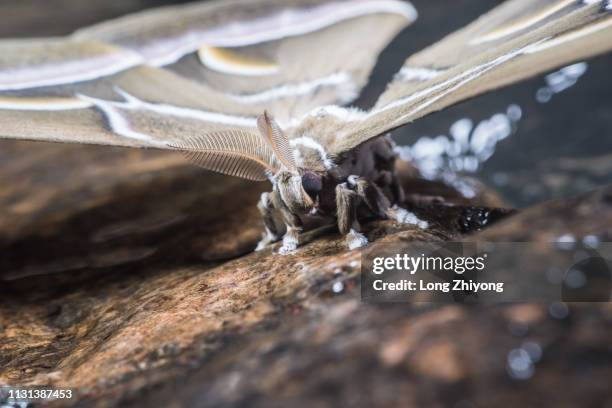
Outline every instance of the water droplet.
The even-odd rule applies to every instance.
[[[541,103],[546,103],[550,101],[552,97],[552,92],[549,88],[545,87],[546,88],[540,88],[536,93],[536,100]]]
[[[521,108],[517,105],[511,105],[507,108],[508,113],[498,113],[493,115],[488,119],[482,120],[475,126],[473,121],[468,118],[462,118],[452,124],[449,130],[450,136],[440,135],[434,138],[424,136],[420,138],[410,147],[398,147],[394,149],[402,159],[411,161],[419,170],[424,177],[429,180],[440,179],[456,188],[468,198],[474,197],[475,193],[471,187],[459,181],[456,173],[461,172],[475,173],[480,169],[481,164],[493,156],[497,143],[511,135],[516,128],[514,123],[520,119],[522,115]]]
[[[565,67],[560,70],[560,72],[561,72],[567,76],[574,78],[578,78],[582,76],[586,72],[588,68],[588,64],[585,62],[579,62]]]
[[[591,249],[595,249],[599,247],[600,241],[599,237],[595,235],[588,235],[583,238],[583,242],[584,246]]]
[[[456,157],[460,155],[462,153],[463,147],[460,143],[456,142],[455,143],[451,143],[447,146],[446,153],[448,156],[452,157]]]
[[[462,118],[451,125],[449,131],[451,136],[457,141],[459,145],[463,146],[467,146],[470,133],[473,128],[473,123],[471,119],[467,118]]]
[[[549,309],[549,313],[553,318],[561,320],[562,319],[566,318],[569,314],[569,309],[567,305],[565,303],[561,302],[554,302],[550,304]]]
[[[576,239],[574,235],[569,233],[567,233],[558,237],[555,241],[556,247],[562,250],[570,250],[574,248],[576,241]]]
[[[573,64],[560,69],[545,76],[546,86],[539,89],[536,93],[536,100],[541,103],[549,102],[553,95],[561,92],[575,85],[580,77],[587,71],[588,64],[584,62],[578,62],[580,63]]]
[[[527,351],[521,348],[516,349],[512,349],[508,354],[507,359],[507,365],[508,371],[511,377],[515,379],[524,380],[528,379],[532,377],[535,371],[533,363],[529,354]]]
[[[519,121],[522,117],[522,109],[519,105],[515,104],[511,104],[507,109],[506,113],[508,117],[511,121],[515,122]]]
[[[344,283],[339,281],[337,282],[335,282],[332,286],[332,291],[337,294],[342,292],[344,289]]]

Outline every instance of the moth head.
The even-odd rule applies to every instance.
[[[311,210],[315,205],[316,199],[318,194],[322,188],[322,178],[314,172],[300,169],[296,166],[294,156],[287,137],[281,128],[268,112],[265,112],[259,116],[257,122],[259,130],[264,139],[274,153],[281,166],[275,176],[275,183],[278,190],[283,201],[292,213],[305,213]]]
[[[316,201],[318,196],[321,191],[323,187],[322,176],[315,172],[307,170],[303,170],[301,176],[301,183],[304,190],[313,201]]]
[[[298,173],[282,170],[276,174],[276,186],[281,198],[284,203],[292,213],[301,214],[308,213],[315,205],[316,198],[312,198],[303,185],[303,176]]]

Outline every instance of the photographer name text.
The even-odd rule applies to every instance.
[[[502,293],[504,289],[504,282],[484,282],[467,279],[463,276],[466,272],[480,272],[486,269],[486,254],[476,257],[458,257],[452,256],[446,257],[421,255],[416,257],[405,254],[398,254],[392,257],[377,257],[372,260],[372,273],[376,275],[382,275],[386,272],[391,271],[403,273],[411,275],[411,279],[402,279],[388,283],[382,279],[377,279],[372,282],[372,288],[376,291],[433,291],[447,293],[452,291],[469,292],[493,292]],[[457,275],[457,279],[449,279],[448,281],[434,282],[413,277],[417,272],[421,273],[452,272]]]

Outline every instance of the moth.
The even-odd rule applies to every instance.
[[[409,58],[373,107],[366,111],[345,106],[358,97],[382,49],[405,27],[416,20],[417,12],[410,3],[399,0],[233,0],[205,2],[155,9],[84,28],[65,38],[0,40],[0,137],[7,138],[161,149],[182,152],[191,162],[210,170],[251,180],[271,181],[272,191],[262,195],[258,205],[266,229],[258,249],[282,239],[281,254],[297,249],[304,221],[314,216],[335,220],[350,249],[368,244],[358,222],[365,216],[390,217],[425,228],[428,224],[400,207],[405,198],[394,168],[395,154],[388,133],[421,117],[477,95],[578,60],[612,50],[612,2],[608,0],[508,0],[459,31]]]

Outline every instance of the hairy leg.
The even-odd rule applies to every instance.
[[[381,218],[391,218],[401,223],[412,224],[424,229],[428,227],[428,223],[420,219],[414,214],[396,204],[392,206],[387,198],[375,184],[363,178],[352,176],[348,180],[355,185],[357,193],[375,215]]]
[[[388,199],[376,184],[369,181],[362,177],[350,176],[348,180],[349,184],[355,189],[357,194],[375,216],[382,218],[386,218],[388,209],[391,205]]]
[[[286,226],[286,232],[283,238],[283,244],[279,250],[279,253],[286,254],[296,250],[299,244],[299,235],[303,228],[302,220],[297,215],[292,213],[283,202],[279,200],[278,205],[280,208],[281,214]]]
[[[425,229],[429,226],[427,222],[418,218],[415,214],[400,206],[406,202],[406,196],[402,187],[396,174],[391,172],[386,172],[385,178],[389,180],[389,186],[393,199],[393,205],[386,208],[385,213],[386,216],[402,223],[417,225],[420,228]],[[382,194],[379,189],[378,193]]]
[[[400,207],[405,204],[410,204],[418,206],[437,204],[441,204],[444,202],[444,198],[439,196],[430,196],[419,194],[414,194],[406,195],[404,190],[395,171],[381,171],[380,176],[376,183],[380,186],[387,188],[391,194],[393,206],[398,206]]]
[[[414,225],[422,229],[426,229],[429,227],[429,223],[425,220],[421,220],[417,215],[397,205],[393,205],[387,212],[388,217],[394,219],[399,223],[408,224]]]
[[[338,228],[341,234],[346,235],[346,239],[349,249],[355,249],[367,245],[368,241],[366,237],[359,232],[360,228],[357,218],[357,207],[359,203],[359,197],[357,193],[349,188],[346,182],[336,186],[336,195],[337,217]]]
[[[274,198],[277,194],[275,191],[270,193],[262,193],[260,200],[257,206],[263,220],[265,228],[262,239],[259,242],[256,248],[256,251],[262,250],[270,244],[278,241],[284,232],[283,227],[277,218],[275,213],[276,207],[274,203],[275,202]]]
[[[391,181],[389,186],[393,197],[393,203],[398,205],[402,205],[406,200],[406,196],[403,188],[396,173],[394,172],[389,172]]]

